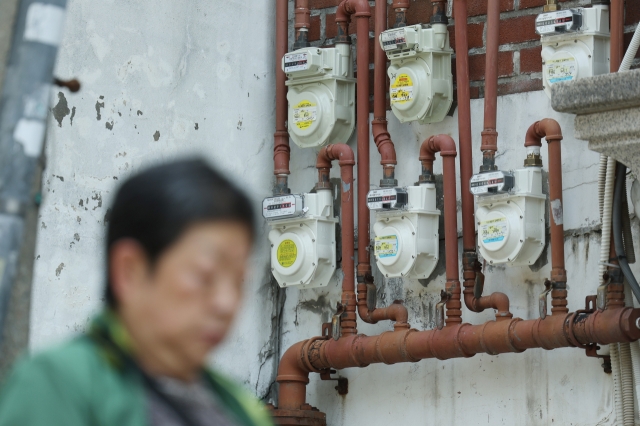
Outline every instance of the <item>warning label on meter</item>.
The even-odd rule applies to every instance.
[[[303,100],[294,107],[293,112],[293,122],[299,129],[303,130],[309,128],[312,124],[317,118],[317,106],[309,101]]]
[[[553,59],[546,61],[545,68],[546,77],[550,84],[565,81],[570,81],[574,80],[577,74],[577,63],[573,55],[561,58]]]
[[[392,257],[396,256],[398,252],[398,239],[396,235],[389,236],[375,237],[374,251],[375,255],[379,258],[383,258]]]
[[[277,251],[277,259],[279,264],[283,267],[287,268],[293,265],[297,258],[297,247],[294,241],[288,239],[282,241],[279,245]]]
[[[406,74],[399,74],[393,83],[390,88],[390,98],[392,104],[402,104],[411,101],[413,98],[413,83],[410,77]]]
[[[508,220],[504,217],[481,222],[480,224],[478,232],[483,244],[487,244],[500,242],[504,240],[507,235],[508,229]]]

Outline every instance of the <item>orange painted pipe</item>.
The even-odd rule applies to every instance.
[[[352,335],[338,340],[317,338],[298,343],[287,350],[280,363],[277,380],[280,385],[279,409],[298,410],[305,404],[305,391],[308,373],[356,367],[364,367],[376,363],[393,364],[403,362],[414,362],[429,358],[447,359],[473,356],[478,353],[498,354],[503,353],[515,353],[534,348],[554,349],[564,347],[583,347],[590,344],[605,344],[634,341],[640,338],[640,309],[627,308],[549,316],[544,319],[524,320],[517,318],[501,321],[490,321],[480,325],[460,324],[445,327],[441,330],[418,331],[413,329],[382,333],[376,336]]]
[[[439,152],[443,160],[444,206],[444,215],[446,262],[446,280],[445,291],[451,295],[446,304],[447,310],[446,325],[461,323],[461,293],[458,266],[457,217],[455,157],[457,156],[456,144],[449,135],[440,134],[429,138],[421,144],[419,160],[422,164],[422,174],[419,182],[432,182],[433,170],[433,162],[435,158],[435,153]]]
[[[356,318],[355,269],[353,254],[355,249],[354,244],[354,208],[353,185],[353,169],[355,162],[353,150],[347,144],[333,144],[322,148],[317,158],[316,167],[318,171],[318,179],[317,190],[331,190],[329,179],[329,173],[331,166],[331,162],[337,160],[341,171],[341,197],[342,213],[341,234],[343,255],[342,260],[342,269],[344,273],[342,284],[342,292],[341,303],[345,309],[341,317],[341,323],[342,335],[347,336],[357,333]]]
[[[276,0],[276,41],[275,64],[276,68],[275,72],[276,76],[276,99],[274,145],[274,173],[276,177],[276,194],[281,194],[288,193],[288,181],[290,156],[289,135],[286,125],[287,115],[287,89],[285,84],[286,76],[281,67],[281,62],[288,49],[288,0]]]
[[[483,153],[483,170],[493,170],[495,166],[494,156],[497,150],[497,140],[498,134],[496,130],[497,114],[497,92],[498,70],[499,33],[500,15],[500,0],[488,0],[487,22],[486,26],[487,30],[486,55],[485,80],[484,125],[484,129],[482,133],[482,138],[481,149]]]

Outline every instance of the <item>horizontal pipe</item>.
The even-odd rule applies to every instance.
[[[389,332],[375,336],[353,335],[336,340],[322,338],[298,343],[287,350],[280,363],[277,380],[280,385],[279,404],[281,409],[298,410],[305,402],[305,389],[309,373],[356,367],[364,367],[376,363],[394,364],[404,362],[416,362],[423,359],[436,358],[442,360],[454,358],[469,357],[479,353],[495,355],[503,353],[515,353],[534,348],[553,349],[564,347],[583,347],[590,344],[605,344],[634,341],[640,338],[638,323],[640,319],[640,310],[628,307],[602,311],[573,313],[562,315],[549,316],[544,319],[522,320],[518,318],[502,321],[490,321],[480,325],[473,325],[466,323],[445,327],[440,330],[417,331],[413,329]]]

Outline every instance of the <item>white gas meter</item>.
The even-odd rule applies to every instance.
[[[543,13],[536,18],[536,31],[541,35],[543,71],[543,83],[545,92],[550,98],[551,94],[551,86],[559,82],[571,81],[582,78],[608,73],[610,69],[609,59],[610,53],[609,11],[608,6],[595,5],[589,8],[579,8]]]
[[[476,195],[476,220],[478,232],[478,245],[480,254],[489,264],[531,265],[536,261],[542,252],[545,242],[545,206],[546,196],[542,194],[542,180],[541,167],[528,167],[510,172],[490,172],[473,175],[471,182],[471,192]]]
[[[288,195],[268,198],[263,201],[263,215],[271,227],[269,238],[271,245],[271,270],[280,287],[299,286],[305,288],[322,287],[328,284],[336,269],[336,251],[335,230],[338,219],[333,217],[333,194],[331,190],[319,190],[316,194]]]
[[[391,62],[387,72],[390,79],[390,99],[392,110],[400,122],[418,121],[423,124],[442,121],[449,111],[453,100],[453,81],[451,69],[451,59],[453,51],[449,44],[449,36],[446,24],[435,24],[431,25],[413,25],[381,32],[379,42]]]
[[[423,185],[400,188],[373,190],[368,193],[367,199],[369,208],[374,211],[376,217],[373,230],[375,236],[374,245],[374,252],[378,268],[385,277],[403,277],[417,279],[427,279],[437,265],[439,249],[438,220],[441,213],[436,208],[436,193],[435,184],[428,183]]]
[[[288,131],[295,144],[303,148],[323,146],[330,143],[347,142],[353,132],[355,124],[355,85],[350,46],[344,43],[340,43],[332,48],[304,48],[285,55],[282,60],[282,69],[287,74],[288,98]]]

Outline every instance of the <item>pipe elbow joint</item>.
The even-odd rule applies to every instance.
[[[457,157],[457,151],[455,141],[450,136],[442,134],[438,135],[432,136],[423,142],[420,149],[420,161],[435,161],[435,152],[439,152],[442,157]]]
[[[560,125],[555,119],[546,118],[535,122],[528,128],[525,139],[525,147],[536,146],[542,146],[541,139],[546,138],[547,142],[555,141],[559,141],[563,139],[562,131]]]
[[[317,157],[316,168],[321,169],[331,168],[331,162],[337,159],[340,166],[351,166],[355,165],[355,157],[352,149],[346,144],[339,143],[323,147]]]
[[[368,0],[344,0],[341,4],[338,9],[340,9],[344,3],[344,8],[345,12],[351,15],[358,17],[371,17],[371,13],[369,4]]]

